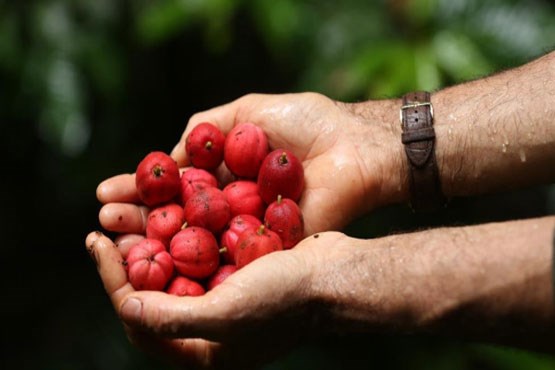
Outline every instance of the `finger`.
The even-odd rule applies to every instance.
[[[222,164],[216,169],[215,174],[216,177],[221,188],[223,188],[230,183],[239,179],[228,169],[224,161]]]
[[[145,352],[154,355],[178,366],[181,368],[205,369],[214,367],[217,350],[221,346],[217,343],[199,339],[170,339],[157,337],[137,330],[127,329],[127,335],[131,343]]]
[[[118,248],[123,258],[126,260],[130,249],[141,241],[146,237],[141,234],[122,234],[117,236],[114,242]]]
[[[138,206],[133,204],[123,203],[108,203],[102,207],[99,213],[99,219],[101,226],[107,230],[122,233],[145,234],[146,222],[149,210],[146,206]]]
[[[263,297],[260,291],[261,287],[257,285],[259,278],[268,272],[268,268],[264,268],[264,264],[252,272],[251,264],[246,268],[233,274],[235,281],[231,282],[231,277],[201,297],[179,297],[160,292],[141,291],[134,293],[127,297],[120,307],[119,314],[122,320],[132,328],[138,329],[156,335],[171,338],[184,337],[191,338],[201,338],[221,342],[234,337],[238,330],[246,329],[240,323],[241,319],[250,314],[261,301],[265,304],[269,301]],[[270,295],[280,298],[280,294],[275,294],[273,289]]]
[[[145,352],[167,360],[180,368],[195,369],[240,369],[244,370],[259,369],[271,359],[294,345],[295,341],[290,339],[276,344],[276,338],[270,338],[265,340],[255,337],[251,342],[234,341],[227,343],[220,343],[198,339],[172,339],[162,338],[127,328],[127,334],[131,343]]]
[[[248,97],[242,97],[230,103],[223,105],[201,112],[194,114],[189,120],[180,140],[171,152],[171,156],[176,160],[179,166],[185,166],[190,164],[185,149],[185,141],[190,132],[199,124],[205,122],[209,122],[215,125],[226,135],[233,127],[236,123],[237,112],[241,109],[241,106],[247,104]]]
[[[99,232],[91,232],[86,239],[86,245],[88,250],[96,264],[97,268],[105,289],[110,297],[115,309],[119,308],[122,299],[128,294],[134,292],[134,290],[128,280],[127,274],[123,265],[123,259],[118,249],[111,240]]]
[[[236,336],[230,336],[228,341],[216,342],[198,338],[190,339],[174,339],[166,338],[126,326],[126,331],[129,339],[133,344],[146,352],[168,360],[181,368],[200,369],[259,369],[271,359],[275,358],[278,354],[283,353],[298,345],[301,336],[293,331],[288,330],[284,336],[273,332],[269,335],[264,336],[254,335],[248,335],[243,338]]]
[[[135,174],[121,174],[105,180],[98,185],[96,192],[98,200],[104,204],[113,202],[136,203],[140,202],[135,183]]]
[[[211,294],[199,297],[179,297],[161,292],[141,291],[132,294],[126,298],[120,307],[119,314],[123,321],[131,327],[156,335],[170,338],[185,337],[200,338],[216,340],[221,338],[220,332],[225,332],[229,323],[228,302],[224,299],[225,304],[219,299],[212,302],[205,297]]]

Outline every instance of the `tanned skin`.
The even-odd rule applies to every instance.
[[[172,155],[181,167],[190,165],[182,144],[193,127],[206,120],[215,123],[226,134],[236,124],[252,121],[267,133],[271,148],[288,147],[299,157],[305,170],[306,187],[300,204],[306,223],[306,239],[291,250],[267,255],[248,265],[202,297],[175,297],[159,292],[133,292],[122,264],[129,247],[143,237],[147,208],[135,205],[137,198],[133,174],[118,175],[99,184],[97,196],[104,205],[99,216],[102,227],[120,234],[116,244],[99,232],[89,234],[85,244],[98,265],[99,274],[131,341],[137,346],[187,368],[250,368],[270,360],[306,338],[325,332],[427,332],[555,353],[554,306],[552,268],[555,216],[463,227],[442,228],[365,240],[351,238],[339,232],[348,222],[380,206],[409,201],[407,162],[401,140],[398,99],[345,104],[314,93],[276,95],[248,95],[226,105],[193,115]],[[441,90],[431,95],[435,113],[436,151],[443,192],[448,197],[468,196],[555,182],[555,51],[523,66],[481,79]],[[224,168],[217,174],[222,179],[229,178]]]

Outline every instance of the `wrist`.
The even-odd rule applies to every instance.
[[[399,274],[401,265],[407,260],[402,248],[402,236],[394,236],[370,240],[362,240],[344,236],[335,242],[327,252],[321,254],[320,268],[316,269],[314,276],[311,296],[318,313],[319,324],[333,333],[340,333],[386,331],[405,331],[413,328],[418,320],[416,310],[407,299],[406,286],[403,282],[404,274]]]
[[[394,99],[390,100],[376,102],[379,104],[378,111],[382,109],[382,123],[389,134],[386,146],[390,149],[385,151],[381,168],[382,185],[381,194],[384,201],[381,205],[385,205],[399,203],[405,203],[409,201],[410,197],[408,166],[405,150],[401,140],[402,132],[402,127],[399,118],[399,110],[402,104],[401,99]]]
[[[409,190],[406,157],[401,140],[402,129],[399,120],[399,109],[401,105],[401,99],[390,99],[388,100],[372,100],[352,105],[357,107],[356,112],[364,124],[358,126],[360,130],[359,137],[361,141],[361,157],[364,162],[363,169],[363,179],[365,186],[365,200],[364,204],[368,205],[366,212],[381,206],[409,201]]]

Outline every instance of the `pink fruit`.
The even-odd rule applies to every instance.
[[[205,289],[198,283],[183,276],[176,276],[170,283],[166,291],[168,294],[172,294],[178,296],[200,296],[205,293]]]
[[[169,204],[155,209],[150,212],[147,219],[146,232],[146,237],[150,239],[155,239],[161,241],[167,249],[169,248],[169,244],[173,236],[179,231],[180,231],[185,221],[184,212],[183,208],[177,204]]]
[[[262,129],[250,123],[245,123],[236,126],[230,131],[225,140],[224,153],[224,158],[226,165],[233,174],[240,177],[251,178],[256,179],[260,166],[269,151],[268,142],[266,135]]]
[[[249,214],[261,219],[263,217],[265,209],[265,204],[260,195],[259,192],[258,184],[254,182],[241,180],[243,181],[236,181],[229,184],[223,189],[223,191],[230,206],[231,217],[242,214]]]
[[[242,233],[237,241],[236,252],[236,265],[238,269],[242,268],[254,260],[272,252],[283,250],[282,242],[277,234],[261,225],[257,230],[248,230]]]
[[[181,197],[183,204],[196,192],[204,189],[208,187],[217,187],[218,185],[216,177],[210,173],[202,169],[195,168],[191,168],[184,172],[181,177]]]
[[[298,242],[302,240],[304,236],[304,223],[302,213],[298,205],[290,199],[283,198],[279,195],[277,200],[269,205],[265,214],[265,225],[271,230],[277,233],[282,241],[284,249],[289,249],[295,246]]]
[[[300,199],[304,186],[304,171],[301,163],[293,153],[285,149],[277,149],[269,154],[264,160],[259,171],[258,182],[260,194],[263,200],[268,204],[276,200],[279,194],[284,198],[289,198],[296,202]]]
[[[195,167],[207,170],[214,170],[220,165],[223,159],[224,152],[225,136],[216,126],[207,122],[205,122],[198,125],[191,131],[186,140],[186,152],[191,162]]]
[[[130,249],[127,260],[129,280],[132,286],[137,290],[163,290],[165,286],[172,276],[174,269],[174,264],[170,255],[166,250],[164,246],[160,241],[152,239],[145,239]]]
[[[183,275],[195,279],[203,279],[213,274],[219,266],[219,250],[216,239],[210,231],[202,228],[193,226],[183,229],[174,236],[170,243],[170,253],[178,272]]]
[[[215,287],[220,284],[228,277],[232,274],[237,271],[237,267],[234,265],[225,265],[220,267],[208,281],[207,284],[207,290],[211,290]]]
[[[262,221],[251,215],[237,215],[231,219],[228,229],[222,233],[220,246],[221,246],[223,250],[222,254],[224,259],[227,263],[234,264],[236,263],[235,257],[237,241],[240,234],[247,230],[256,230],[262,225]]]
[[[136,185],[139,197],[143,203],[150,207],[164,203],[172,199],[178,193],[180,185],[180,178],[178,166],[174,160],[168,155],[162,152],[150,152],[139,164],[136,171]]]
[[[184,208],[186,221],[189,226],[197,226],[205,228],[214,233],[218,233],[222,231],[229,221],[231,217],[230,207],[223,192],[216,188],[206,188],[193,194],[186,203]]]

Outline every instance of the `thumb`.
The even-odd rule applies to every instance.
[[[210,292],[200,297],[180,297],[161,292],[142,291],[132,293],[124,298],[119,308],[119,314],[122,320],[132,328],[159,336],[173,338],[202,338],[210,340],[221,341],[233,330],[233,317],[237,317],[231,311],[231,307],[241,307],[237,302],[231,303],[227,297],[216,296]]]

